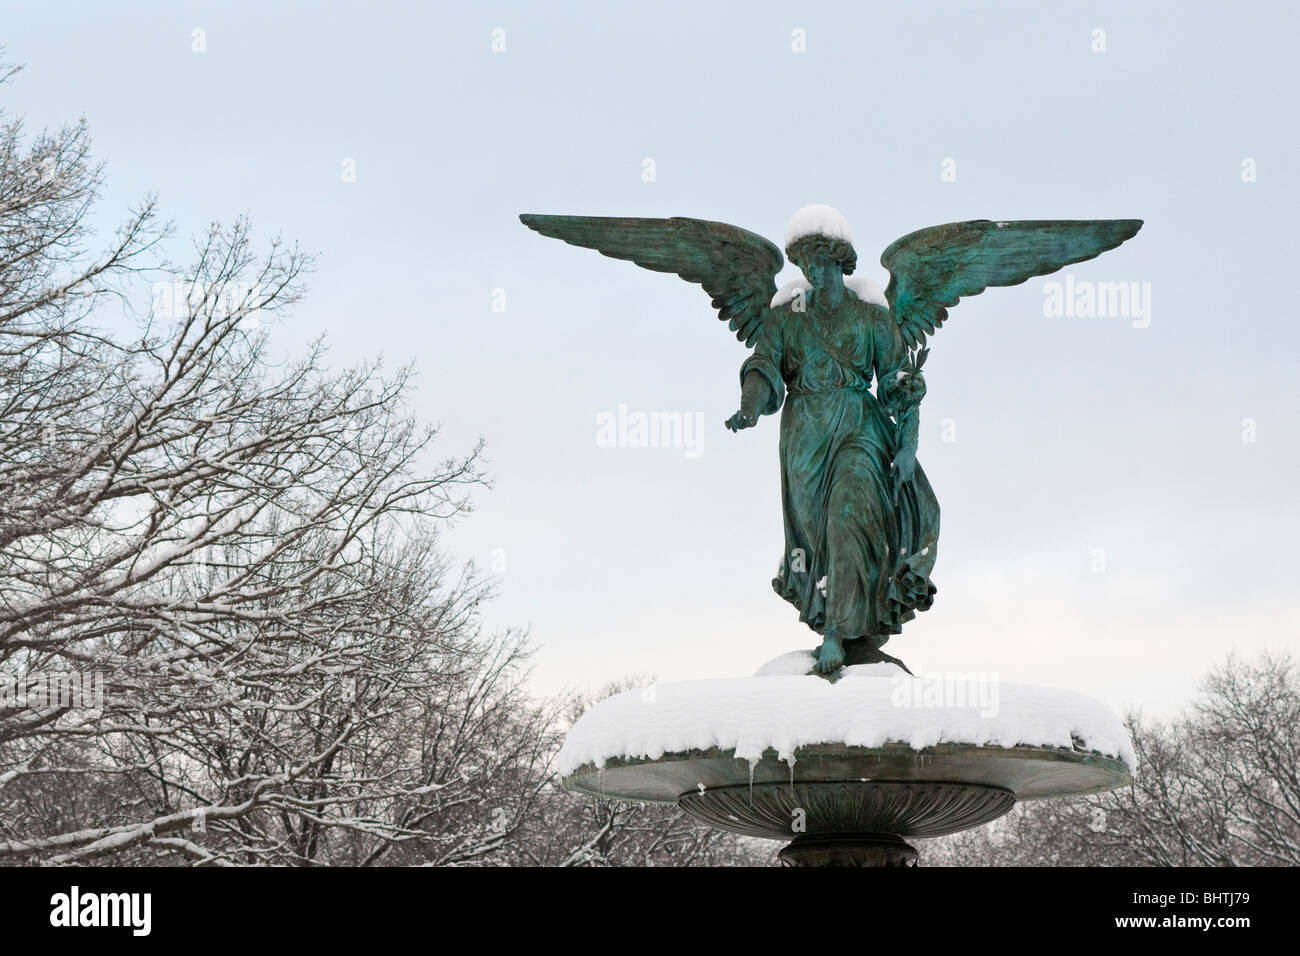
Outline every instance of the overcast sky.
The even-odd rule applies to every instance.
[[[635,672],[671,679],[746,675],[774,656],[818,642],[769,586],[782,552],[776,419],[734,436],[721,423],[738,407],[738,369],[745,356],[696,286],[534,235],[516,221],[520,212],[699,217],[736,223],[778,241],[792,211],[814,201],[839,207],[854,229],[860,274],[886,284],[878,253],[896,237],[921,227],[962,219],[1144,218],[1144,230],[1120,249],[1069,269],[1075,289],[1102,282],[1136,283],[1145,314],[1048,316],[1053,276],[963,301],[932,344],[918,455],[943,509],[935,605],[886,646],[917,671],[982,671],[1095,693],[1111,703],[1165,714],[1190,697],[1196,678],[1230,651],[1300,648],[1295,553],[1300,517],[1292,487],[1300,460],[1296,391],[1297,7],[1284,3],[875,4],[624,4],[222,3],[45,4],[3,3],[7,57],[28,67],[5,91],[5,107],[38,128],[86,116],[108,173],[107,220],[152,190],[184,235],[247,211],[266,237],[278,231],[320,254],[310,296],[274,335],[288,351],[325,332],[340,366],[375,354],[419,368],[418,412],[444,424],[442,451],[464,451],[483,434],[495,485],[448,541],[458,554],[499,570],[500,596],[486,614],[492,626],[530,625],[537,644],[536,689],[591,686]],[[696,448],[601,447],[597,419],[619,411],[684,413],[706,425]]]

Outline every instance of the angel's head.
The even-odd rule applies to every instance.
[[[825,205],[812,205],[801,208],[791,219],[786,227],[786,253],[788,258],[802,270],[808,282],[816,289],[824,289],[842,281],[843,275],[851,275],[856,267],[856,254],[847,222],[837,210]]]

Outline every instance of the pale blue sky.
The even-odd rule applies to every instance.
[[[1145,218],[1145,229],[1121,249],[1069,270],[1080,280],[1150,282],[1150,327],[1121,318],[1045,318],[1042,279],[964,301],[932,345],[919,453],[944,510],[935,606],[887,646],[917,670],[998,671],[1003,678],[1070,687],[1162,713],[1189,696],[1193,680],[1229,649],[1300,648],[1294,553],[1300,520],[1291,485],[1299,464],[1295,366],[1296,62],[1297,8],[1289,4],[1098,3],[740,4],[280,4],[3,3],[3,44],[28,69],[7,89],[5,105],[37,128],[87,115],[110,178],[104,208],[116,214],[153,189],[185,235],[246,210],[264,232],[296,238],[321,256],[310,296],[275,336],[288,349],[324,331],[340,364],[376,354],[420,368],[419,412],[443,423],[447,453],[485,435],[495,485],[451,539],[459,555],[506,562],[490,623],[531,625],[538,644],[536,688],[591,685],[637,671],[666,679],[747,674],[769,658],[816,641],[768,586],[782,549],[774,418],[739,436],[724,432],[745,351],[722,328],[698,288],[532,234],[516,221],[519,212],[697,216],[734,222],[779,241],[789,213],[812,201],[838,206],[853,225],[862,274],[884,283],[878,252],[897,236],[926,225],[972,218]],[[618,409],[702,413],[707,426],[700,458],[672,449],[598,448],[595,416]],[[1242,182],[1242,159],[1255,160],[1258,181]],[[940,181],[945,158],[956,161],[957,182]],[[206,53],[191,52],[193,29],[205,30]],[[357,182],[341,182],[346,158],[356,160]],[[1106,52],[1092,53],[1094,28],[1105,29]],[[792,51],[793,30],[805,30],[806,53]],[[495,28],[505,30],[505,53],[491,52]],[[1243,419],[1255,421],[1257,441],[1242,441]],[[505,312],[492,311],[493,289],[505,290]],[[942,441],[943,420],[955,422],[956,441]]]

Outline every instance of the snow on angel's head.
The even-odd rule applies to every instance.
[[[815,204],[800,208],[787,223],[785,239],[787,255],[790,261],[804,269],[810,256],[822,253],[840,264],[844,275],[851,275],[856,266],[856,254],[852,244],[852,235],[846,219],[838,210],[823,204]]]
[[[788,249],[796,240],[809,236],[818,235],[852,244],[852,235],[846,219],[839,211],[828,205],[822,204],[813,204],[801,208],[791,217],[786,227],[785,243]]]

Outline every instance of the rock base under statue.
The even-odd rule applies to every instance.
[[[1134,757],[1120,721],[1101,703],[1073,692],[1001,683],[968,706],[943,701],[934,688],[885,664],[850,669],[835,683],[811,676],[783,674],[750,678],[665,684],[623,692],[589,709],[573,727],[559,758],[566,788],[606,798],[674,804],[708,825],[746,835],[791,841],[780,853],[781,863],[792,866],[911,866],[918,854],[903,838],[939,836],[982,825],[1008,812],[1016,801],[1093,793],[1128,785]]]

